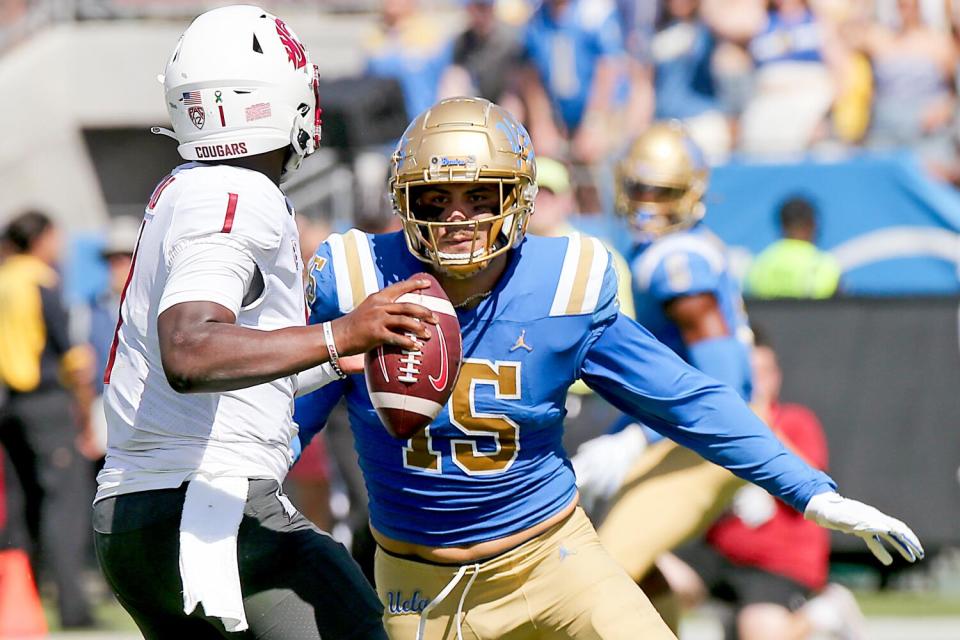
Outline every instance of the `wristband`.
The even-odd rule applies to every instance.
[[[345,379],[346,377],[339,365],[339,355],[336,348],[331,323],[330,321],[325,321],[322,326],[326,345],[329,357],[329,363],[337,375],[341,379]]]

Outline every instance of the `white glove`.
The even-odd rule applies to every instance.
[[[924,557],[924,551],[917,537],[906,524],[881,512],[873,507],[855,500],[845,498],[834,492],[825,492],[811,497],[803,516],[823,527],[833,529],[863,538],[872,553],[885,565],[892,564],[892,557],[880,540],[884,540],[895,549],[909,562],[913,562]]]
[[[758,528],[772,519],[777,511],[776,500],[767,491],[756,485],[748,484],[737,491],[733,497],[731,507],[732,513],[748,527],[752,529]]]
[[[647,443],[641,427],[636,424],[631,424],[618,433],[603,435],[588,441],[579,446],[575,455],[571,458],[580,495],[581,503],[586,510],[591,510],[598,500],[605,500],[614,494],[620,487],[626,474],[646,447]]]

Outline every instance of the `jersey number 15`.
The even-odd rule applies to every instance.
[[[463,361],[458,380],[451,396],[449,410],[451,424],[471,438],[450,438],[452,461],[468,475],[490,475],[505,472],[517,457],[519,449],[519,425],[505,414],[478,412],[475,406],[475,391],[480,384],[493,386],[495,398],[499,400],[519,400],[521,392],[520,378],[521,363],[512,361],[495,361],[468,358]],[[408,441],[403,452],[405,467],[440,474],[442,452],[436,450],[429,426]],[[494,450],[480,451],[477,445],[480,438],[493,440]]]

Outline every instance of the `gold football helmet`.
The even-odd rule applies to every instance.
[[[532,212],[537,189],[534,153],[528,132],[508,111],[484,99],[459,97],[442,100],[418,116],[405,131],[392,158],[389,185],[394,211],[401,219],[408,247],[415,257],[442,272],[457,277],[468,277],[486,267],[491,259],[517,246],[525,234],[528,217]],[[463,221],[439,221],[424,215],[417,216],[417,204],[410,192],[418,187],[451,183],[490,183],[499,187],[499,209],[492,216]],[[469,253],[449,254],[438,250],[437,233],[443,227],[470,230],[474,236]]]
[[[631,226],[642,234],[653,238],[692,226],[704,216],[705,206],[701,201],[707,186],[709,170],[702,153],[679,121],[673,120],[654,124],[635,140],[624,157],[618,163],[615,173],[615,206],[617,214],[626,219]]]

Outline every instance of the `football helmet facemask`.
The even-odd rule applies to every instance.
[[[528,217],[533,211],[537,188],[534,152],[527,131],[508,111],[484,99],[460,97],[442,100],[418,116],[405,131],[392,157],[389,185],[394,212],[400,216],[408,248],[417,259],[450,276],[463,278],[471,276],[486,267],[491,259],[517,246],[525,234]],[[499,208],[490,216],[458,221],[437,220],[435,212],[417,213],[416,195],[420,187],[443,185],[452,183],[477,183],[495,185],[499,194]],[[438,245],[438,232],[445,228],[449,231],[467,229],[474,236],[469,252],[453,254],[441,251]]]
[[[281,19],[256,6],[241,5],[216,8],[197,17],[182,35],[159,79],[164,85],[166,101],[180,155],[187,160],[216,160],[254,155],[289,147],[289,156],[284,168],[284,177],[297,168],[302,160],[318,148],[321,132],[318,73],[301,41]]]
[[[674,120],[654,124],[635,140],[624,157],[618,162],[615,172],[615,209],[617,214],[625,219],[636,233],[646,239],[654,239],[662,235],[691,227],[704,217],[705,207],[701,200],[707,187],[709,170],[702,153],[679,122]]]

